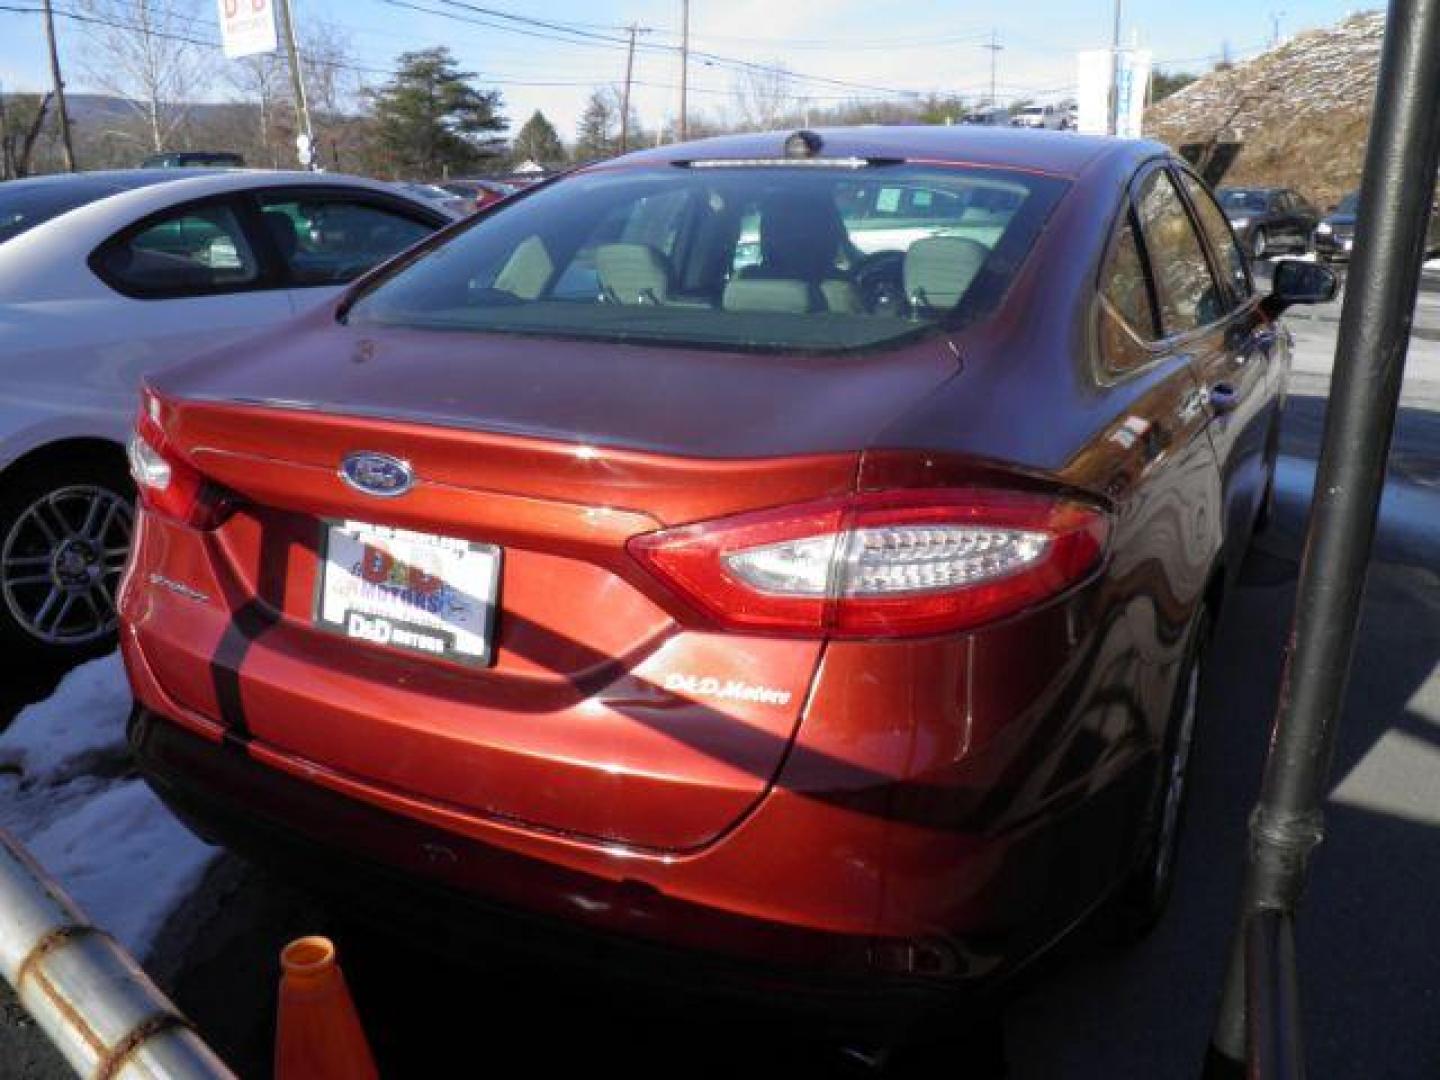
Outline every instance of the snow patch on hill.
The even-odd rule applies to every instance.
[[[1325,206],[1358,185],[1376,82],[1385,23],[1383,12],[1370,12],[1349,17],[1334,27],[1304,33],[1254,58],[1208,74],[1152,107],[1146,115],[1146,133],[1174,146],[1231,142],[1244,144],[1225,183],[1282,185],[1296,188]]]

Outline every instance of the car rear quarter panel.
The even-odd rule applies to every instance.
[[[913,735],[888,810],[891,849],[882,922],[910,933],[961,933],[973,940],[1023,931],[1037,942],[1099,899],[1133,857],[1154,789],[1156,753],[1171,711],[1180,663],[1223,545],[1221,481],[1194,372],[1184,355],[1163,357],[1123,378],[1108,374],[1096,350],[1096,286],[1103,252],[1133,165],[1081,179],[1059,207],[996,320],[958,339],[961,371],[883,435],[861,469],[861,488],[893,485],[895,461],[911,472],[905,483],[944,483],[948,461],[989,461],[1039,485],[1101,503],[1112,513],[1108,558],[1096,579],[1066,601],[963,638],[871,647],[866,656],[832,643],[802,735],[802,747],[817,737],[821,702],[856,713],[873,708]],[[888,682],[913,688],[908,696],[868,693]]]

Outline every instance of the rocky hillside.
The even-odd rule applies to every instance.
[[[1257,57],[1208,74],[1150,109],[1146,117],[1146,134],[1185,150],[1188,158],[1197,150],[1222,166],[1228,153],[1235,155],[1220,183],[1288,186],[1302,192],[1323,208],[1357,186],[1361,172],[1384,27],[1383,13],[1356,14],[1332,28],[1304,33]]]

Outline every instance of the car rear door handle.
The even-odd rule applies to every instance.
[[[1215,384],[1210,388],[1208,397],[1212,412],[1216,415],[1223,415],[1234,411],[1240,403],[1240,398],[1235,386],[1224,382]]]

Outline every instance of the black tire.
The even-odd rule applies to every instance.
[[[1108,924],[1114,939],[1121,944],[1139,941],[1155,927],[1167,907],[1173,888],[1190,784],[1189,779],[1198,730],[1200,689],[1203,682],[1204,656],[1210,633],[1209,613],[1202,610],[1195,620],[1166,730],[1155,792],[1147,812],[1140,858],[1121,885],[1110,904]]]
[[[66,458],[54,457],[18,466],[0,478],[0,644],[8,656],[32,658],[41,662],[72,662],[112,649],[116,640],[114,604],[133,526],[134,488],[119,452],[113,458],[100,452]]]

